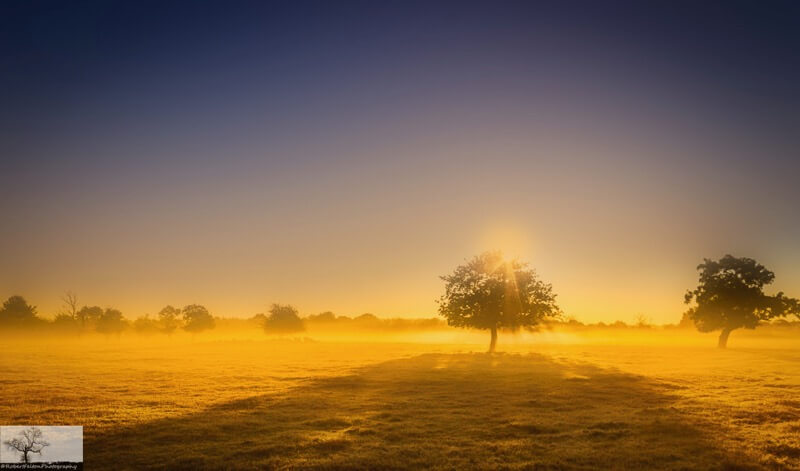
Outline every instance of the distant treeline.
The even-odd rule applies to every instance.
[[[155,316],[145,315],[132,320],[127,318],[117,309],[86,305],[79,307],[75,296],[69,292],[64,298],[65,307],[50,320],[39,316],[36,307],[30,304],[21,296],[10,296],[0,308],[0,329],[79,334],[92,332],[108,335],[121,335],[124,331],[144,335],[170,335],[182,331],[194,334],[215,329],[224,331],[262,329],[267,333],[284,334],[298,333],[306,331],[410,331],[437,330],[450,328],[444,320],[437,318],[380,318],[370,313],[353,316],[337,315],[329,311],[301,317],[296,308],[290,305],[273,304],[266,314],[261,313],[248,318],[215,317],[202,305],[192,304],[179,308],[168,305],[161,309]],[[686,316],[678,324],[655,325],[642,315],[632,323],[618,321],[611,323],[583,323],[574,318],[555,320],[538,325],[534,330],[565,329],[573,330],[608,329],[693,328],[693,321]],[[800,323],[778,319],[769,323],[773,325],[800,325]]]
[[[260,313],[246,319],[236,318],[214,317],[203,305],[191,304],[179,309],[168,304],[154,316],[147,314],[132,320],[125,317],[120,310],[110,307],[90,306],[84,305],[80,307],[74,294],[68,292],[64,298],[64,308],[51,319],[41,318],[35,305],[29,304],[25,298],[17,295],[9,297],[0,308],[0,329],[35,332],[82,333],[97,333],[109,335],[119,335],[126,331],[144,335],[162,334],[171,335],[182,330],[193,334],[214,329],[227,330],[242,330],[258,328],[270,333],[282,334],[303,332],[309,328],[331,330],[423,330],[448,328],[442,319],[381,319],[372,314],[367,313],[353,317],[339,316],[329,312],[300,317],[296,308],[290,305],[273,304],[267,314]]]
[[[7,330],[46,331],[73,333],[95,332],[108,335],[118,335],[129,329],[142,333],[160,333],[171,335],[180,329],[192,333],[196,333],[215,328],[216,320],[203,305],[191,304],[179,309],[169,305],[164,307],[154,318],[147,315],[134,320],[126,319],[120,310],[110,307],[105,308],[86,305],[78,307],[77,298],[70,292],[64,298],[65,305],[62,311],[56,314],[52,321],[39,316],[36,307],[30,304],[21,296],[16,295],[8,298],[0,309],[0,328]]]

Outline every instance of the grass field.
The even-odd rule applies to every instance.
[[[323,341],[243,338],[91,339],[60,341],[6,340],[0,374],[3,400],[0,406],[0,423],[84,425],[84,457],[87,469],[417,468],[465,469],[800,469],[800,340],[760,338],[751,333],[734,336],[727,352],[713,348],[713,337],[697,335],[680,347],[668,346],[672,335],[654,331],[611,341],[607,335],[580,334],[565,338],[552,334],[513,339],[501,337],[502,354],[484,355],[484,336],[416,337],[414,342],[362,342],[330,338]]]

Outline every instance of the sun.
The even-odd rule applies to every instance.
[[[504,224],[497,224],[489,226],[480,237],[479,244],[481,250],[501,250],[506,258],[524,257],[530,255],[532,248],[532,241],[530,236],[523,229],[516,225],[506,223]]]

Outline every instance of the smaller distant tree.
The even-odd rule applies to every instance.
[[[44,440],[42,431],[37,427],[30,427],[21,431],[17,437],[3,442],[9,450],[20,452],[20,462],[27,464],[30,463],[30,459],[29,454],[33,453],[41,455],[44,448],[51,444]]]
[[[160,330],[160,324],[155,318],[151,318],[149,314],[145,314],[144,316],[140,317],[133,321],[133,328],[136,333],[142,335],[150,335],[158,333]]]
[[[25,299],[21,296],[16,295],[10,297],[5,301],[0,309],[0,325],[12,327],[21,327],[28,326],[35,323],[40,320],[37,316],[37,311],[35,306],[29,305]]]
[[[306,320],[311,322],[328,323],[332,323],[336,321],[336,317],[334,313],[330,311],[326,311],[321,313],[313,315],[309,315]]]
[[[800,302],[796,299],[786,297],[781,291],[771,296],[764,293],[762,288],[774,282],[775,274],[751,258],[738,258],[731,255],[726,255],[718,261],[707,259],[696,268],[700,271],[698,288],[686,292],[685,299],[686,304],[696,303],[686,313],[687,317],[692,320],[699,331],[704,332],[720,331],[717,347],[726,348],[729,336],[732,331],[740,328],[755,329],[760,322],[792,314],[800,316]]]
[[[98,320],[97,319],[96,328],[97,332],[109,335],[113,334],[118,335],[127,327],[127,321],[125,320],[121,311],[111,308],[106,308],[103,312]]]
[[[640,313],[635,316],[635,323],[636,327],[641,328],[648,328],[652,327],[652,322],[650,318],[645,315],[641,313]]]
[[[293,333],[305,331],[305,326],[303,320],[299,317],[297,309],[290,305],[272,304],[269,315],[264,322],[263,327],[266,333]]]
[[[77,296],[74,292],[70,291],[66,291],[62,299],[63,304],[61,312],[59,313],[77,320],[78,304],[78,300]]]
[[[55,316],[53,321],[52,326],[56,331],[73,333],[77,332],[80,328],[78,321],[74,317],[67,313],[61,312]]]
[[[381,322],[378,317],[371,313],[365,313],[360,315],[353,318],[353,321],[363,327],[378,327]]]
[[[170,305],[166,305],[158,314],[158,321],[162,332],[170,336],[180,327],[181,323],[181,317],[180,319],[181,312],[180,310]]]
[[[183,329],[193,334],[212,329],[215,327],[215,321],[213,317],[204,306],[195,304],[185,306],[182,310],[184,324]]]
[[[82,329],[90,329],[95,326],[98,321],[102,316],[104,311],[101,307],[97,306],[83,306],[76,314],[77,319]]]

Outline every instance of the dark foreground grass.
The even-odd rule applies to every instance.
[[[247,469],[298,468],[335,469],[692,469],[759,469],[756,459],[720,447],[714,436],[720,434],[716,426],[682,415],[674,405],[680,398],[665,384],[639,376],[585,364],[557,362],[540,355],[430,354],[363,367],[351,375],[310,380],[288,391],[217,404],[190,415],[162,419],[111,430],[88,430],[85,439],[86,469]]]

